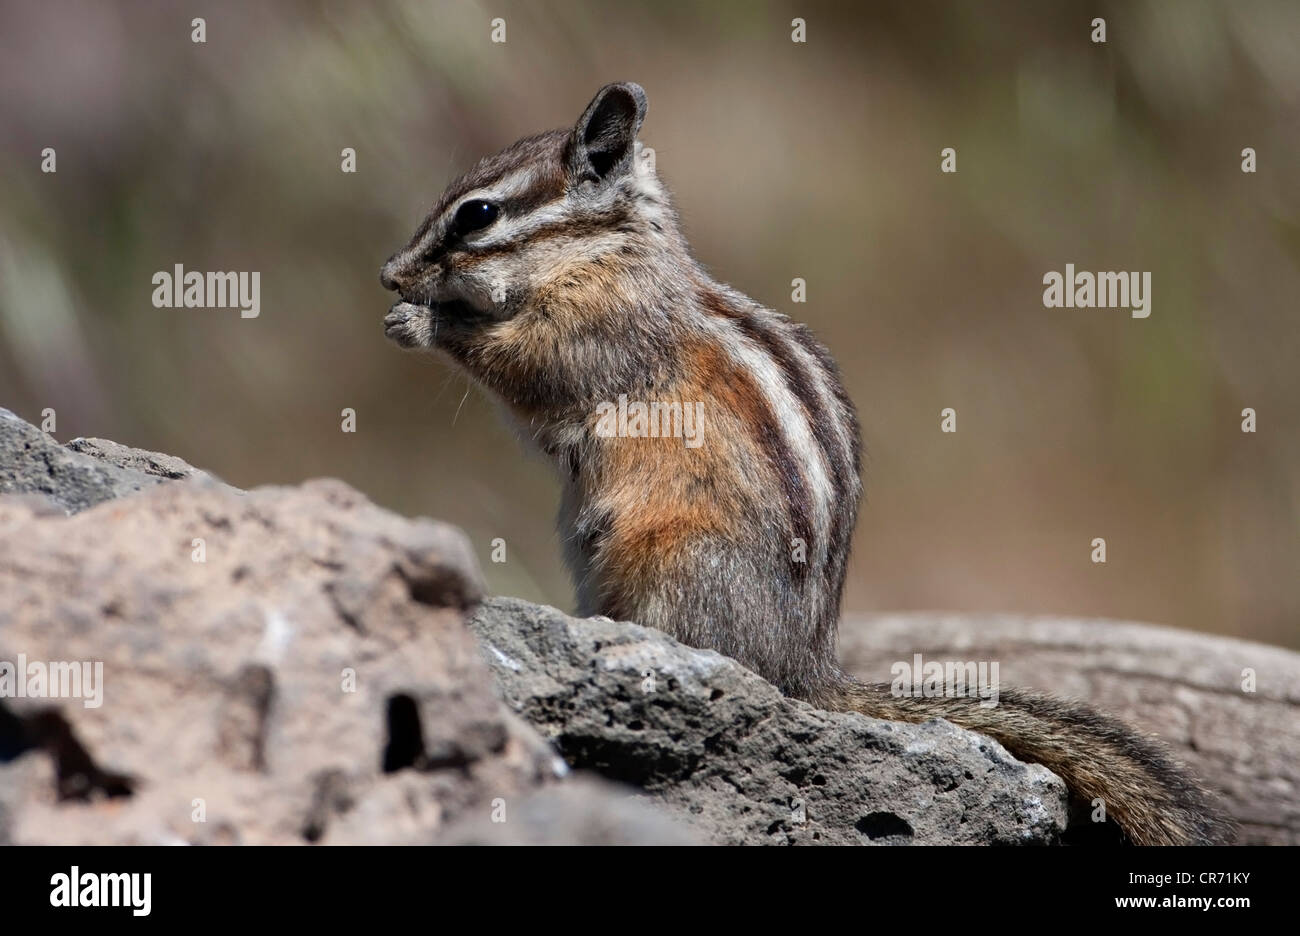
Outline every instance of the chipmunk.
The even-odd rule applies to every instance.
[[[533,135],[482,161],[447,188],[408,244],[382,266],[381,284],[401,297],[385,318],[386,335],[404,348],[436,350],[499,399],[519,430],[559,467],[563,488],[559,525],[581,615],[602,615],[658,628],[681,642],[729,655],[795,697],[826,709],[912,723],[940,717],[998,740],[1013,756],[1048,766],[1085,803],[1099,798],[1128,841],[1144,845],[1226,842],[1228,829],[1207,793],[1154,742],[1088,707],[1021,690],[1002,690],[996,708],[983,707],[977,698],[896,698],[885,685],[861,684],[839,668],[836,645],[840,601],[860,496],[860,432],[856,413],[831,356],[806,327],[711,279],[689,252],[667,191],[635,141],[646,113],[646,93],[633,82],[602,87],[574,127]],[[700,404],[702,444],[694,446],[674,432],[648,433],[643,416],[648,404],[671,424],[675,405]],[[609,407],[644,404],[622,432],[609,432]]]

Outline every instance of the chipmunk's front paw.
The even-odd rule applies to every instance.
[[[432,344],[433,312],[430,308],[400,301],[391,308],[384,321],[385,333],[388,338],[403,348],[427,348]]]

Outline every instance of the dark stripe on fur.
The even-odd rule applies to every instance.
[[[841,499],[835,511],[830,534],[831,554],[835,559],[827,573],[832,589],[833,609],[838,613],[846,575],[853,531],[856,524],[860,487],[851,483],[861,475],[861,433],[856,409],[844,385],[839,368],[831,355],[805,324],[793,323],[791,333],[820,363],[828,384],[839,405],[840,412],[836,421],[842,422],[849,439],[852,475],[837,474],[837,493]]]
[[[485,258],[515,254],[524,247],[546,240],[561,238],[580,239],[593,238],[618,229],[631,219],[626,206],[621,205],[603,214],[562,219],[539,227],[499,244],[481,247],[466,246],[465,250],[473,259]]]
[[[716,385],[714,391],[718,399],[727,401],[745,426],[752,429],[760,452],[767,458],[780,482],[792,535],[807,544],[812,542],[812,503],[811,494],[797,458],[788,445],[775,416],[756,378],[732,362],[723,348],[711,346],[702,360],[703,368]],[[791,562],[791,573],[797,583],[805,583],[808,573],[808,563]],[[790,555],[791,544],[787,543],[779,546],[786,557]]]
[[[731,306],[724,295],[705,289],[702,299],[706,312],[723,317],[736,324],[742,333],[776,362],[784,377],[788,389],[799,402],[805,418],[821,450],[833,485],[834,499],[830,506],[831,523],[828,541],[828,560],[823,570],[830,594],[837,595],[842,587],[844,564],[839,558],[845,546],[846,530],[851,534],[855,510],[850,501],[847,454],[843,452],[833,430],[834,416],[826,411],[817,389],[804,373],[802,363],[796,359],[784,336],[762,324],[755,315]],[[834,374],[827,374],[833,385],[838,383]],[[828,610],[835,612],[838,607],[838,597],[835,606]],[[799,327],[785,329],[798,333]]]

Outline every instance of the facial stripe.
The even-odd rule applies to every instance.
[[[581,240],[599,237],[629,224],[632,219],[626,208],[616,208],[602,214],[579,213],[558,205],[555,210],[543,209],[512,224],[495,225],[488,238],[465,246],[471,258],[482,258],[514,254],[524,246],[555,238],[571,238]]]

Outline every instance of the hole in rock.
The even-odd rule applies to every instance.
[[[895,814],[886,812],[877,812],[868,815],[858,820],[854,825],[858,830],[872,840],[890,837],[911,837],[915,834],[910,824]]]
[[[55,709],[43,709],[24,716],[17,715],[0,704],[0,763],[12,760],[34,750],[44,750],[54,761],[58,799],[87,801],[99,794],[110,798],[131,796],[137,781],[128,775],[102,769],[77,738],[70,723]]]
[[[387,705],[387,743],[384,750],[383,771],[389,773],[419,765],[425,752],[422,727],[417,703],[410,695],[396,694],[389,698]]]

